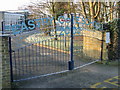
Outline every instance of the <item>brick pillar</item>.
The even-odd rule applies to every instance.
[[[9,57],[10,59],[9,54],[9,45],[8,47],[9,43],[8,44],[9,37],[4,35],[5,36],[1,35],[0,38],[0,88],[11,88],[11,82],[10,69],[10,61]]]

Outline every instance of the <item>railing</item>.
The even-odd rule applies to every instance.
[[[63,39],[65,38],[63,36],[59,36],[61,37],[58,37],[58,40],[54,40],[54,38],[42,41],[38,42],[40,43],[35,43],[31,45],[23,47],[14,51],[13,50],[12,56],[13,60],[12,58],[13,68],[14,80],[24,79],[30,77],[34,77],[36,76],[48,74],[62,71],[67,70],[68,70],[68,62],[70,59],[69,55],[70,42],[70,38],[68,37],[66,37],[66,47],[64,47],[64,43],[65,43]]]
[[[50,34],[45,34],[44,30],[37,30],[31,31],[27,34],[28,33],[24,33],[20,35],[14,36],[12,38],[12,61],[13,79],[14,81],[18,81],[30,79],[38,77],[50,75],[55,74],[62,72],[65,72],[71,70],[83,67],[96,62],[100,60],[102,47],[101,47],[103,42],[102,37],[101,31],[98,31],[86,29],[84,31],[83,27],[82,30],[78,28],[73,27],[73,17],[71,20],[71,26],[67,26],[68,29],[61,30],[64,28],[67,28],[62,26],[57,27],[55,32],[55,29],[51,29],[50,32]],[[64,31],[63,35],[59,33],[62,31]],[[21,44],[21,45],[18,44],[22,43]],[[57,40],[56,38],[57,35]],[[21,39],[18,38],[23,38]]]

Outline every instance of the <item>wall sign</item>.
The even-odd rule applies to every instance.
[[[110,43],[110,32],[106,32],[106,43]]]

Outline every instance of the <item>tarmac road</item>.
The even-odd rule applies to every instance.
[[[118,86],[120,89],[120,87],[119,83],[120,84],[118,80],[120,80],[120,75],[118,78],[118,66],[108,65],[100,64],[97,63],[90,65],[79,69],[64,73],[56,75],[49,76],[35,79],[30,80],[26,81],[24,81],[17,83],[19,89],[20,88],[116,88],[117,90]]]
[[[75,70],[60,74],[56,75],[49,76],[33,79],[25,81],[18,82],[17,84],[17,88],[117,88],[120,87],[119,82],[118,82],[120,78],[120,77],[116,77],[118,76],[118,67],[116,64],[115,66],[111,65],[107,65],[95,63],[96,64],[92,64],[88,66]],[[18,43],[17,41],[16,43]],[[17,90],[19,89],[15,89]]]

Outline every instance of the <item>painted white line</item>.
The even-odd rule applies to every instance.
[[[27,80],[34,79],[42,77],[49,76],[62,73],[68,72],[70,70],[64,70],[64,71],[52,73],[43,75],[37,76],[32,77],[23,79],[15,80],[13,81],[16,82],[23,81]]]
[[[38,78],[43,77],[54,75],[62,73],[69,72],[71,70],[66,70],[58,72],[48,74],[37,76],[32,77],[23,79],[15,80],[12,81],[17,82],[28,80],[33,79],[34,79]],[[87,66],[92,64],[98,61],[101,61],[99,60],[95,60],[95,61],[88,63],[78,67],[74,68],[74,70]]]
[[[78,67],[77,67],[73,69],[77,69],[90,65],[98,61],[101,61],[99,60],[95,60],[95,61],[88,63]]]

